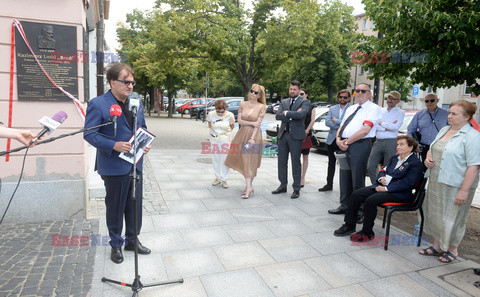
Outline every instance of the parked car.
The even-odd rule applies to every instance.
[[[281,121],[277,121],[272,123],[271,123],[267,126],[266,131],[266,140],[268,141],[272,141],[273,137],[277,137],[277,129],[279,129],[281,125]],[[316,120],[317,120],[321,117],[325,117],[328,112],[329,108],[325,107],[317,107],[315,108],[315,112]],[[315,126],[315,123],[312,129],[312,133]]]
[[[215,100],[224,100],[227,104],[227,111],[229,111],[233,113],[235,117],[236,120],[238,116],[238,111],[240,104],[240,102],[244,100],[244,98],[242,97],[218,97],[220,98],[215,98]],[[211,106],[207,108],[206,113],[203,109],[201,112],[200,118],[204,118],[208,113],[215,110],[215,106]]]
[[[408,110],[410,111],[405,111],[405,114],[402,126],[399,129],[399,134],[404,134],[406,135],[408,131],[407,130],[408,126],[413,118],[414,116],[418,111],[414,110]]]
[[[181,105],[176,109],[179,113],[184,114],[190,114],[191,108],[197,106],[205,105],[205,103],[211,101],[209,100],[213,100],[213,98],[198,98],[190,101]]]
[[[190,117],[193,118],[200,119],[198,118],[203,118],[205,117],[204,113],[205,107],[205,105],[199,105],[201,106],[196,106],[191,108]],[[217,99],[215,99],[209,101],[206,106],[207,108],[212,107],[215,103]]]
[[[274,111],[275,106],[277,106],[277,110],[280,103],[278,102],[276,103],[275,103],[267,105],[266,112],[267,113],[272,113],[273,115]]]

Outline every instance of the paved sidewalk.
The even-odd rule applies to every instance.
[[[256,196],[245,201],[239,197],[244,184],[243,178],[239,173],[231,172],[229,180],[230,188],[224,189],[209,185],[214,178],[209,156],[201,154],[200,142],[205,141],[208,131],[205,124],[185,119],[151,119],[147,121],[149,128],[159,138],[147,158],[146,174],[152,184],[158,185],[158,192],[152,191],[152,210],[144,215],[141,242],[153,250],[151,255],[139,256],[139,273],[144,284],[180,278],[184,278],[186,283],[143,289],[140,296],[356,296],[480,296],[480,290],[471,284],[478,279],[470,269],[480,264],[461,260],[449,265],[442,264],[434,257],[426,257],[418,254],[409,235],[392,227],[392,239],[388,252],[380,246],[353,246],[348,238],[333,237],[333,231],[341,225],[343,217],[328,215],[327,210],[337,206],[339,193],[337,186],[331,193],[321,194],[317,190],[324,183],[327,164],[327,156],[311,153],[306,187],[302,189],[300,199],[290,200],[291,187],[288,194],[272,195],[271,191],[278,186],[276,164],[277,158],[264,157],[254,184]],[[124,252],[125,260],[120,266],[111,262],[109,245],[97,247],[91,296],[132,296],[130,288],[100,282],[101,276],[130,283],[134,280],[133,252]],[[104,220],[100,219],[99,234],[107,234]],[[379,237],[385,234],[378,221],[374,230]]]

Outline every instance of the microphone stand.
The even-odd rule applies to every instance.
[[[136,161],[137,151],[137,132],[137,108],[133,105],[132,110],[134,126],[134,138],[132,147],[133,151],[133,169],[131,174],[132,178],[132,195],[134,214],[134,256],[135,276],[134,280],[132,284],[127,283],[110,279],[104,277],[100,280],[103,282],[108,282],[132,288],[133,293],[132,297],[137,296],[140,291],[145,287],[151,287],[184,282],[183,278],[176,280],[169,281],[165,282],[160,282],[144,285],[140,281],[140,276],[138,273],[138,234],[137,230],[138,226],[137,217],[137,206],[136,187],[136,183],[139,182],[139,178],[137,176],[136,167],[137,159]]]
[[[114,122],[109,122],[107,123],[88,128],[84,129],[83,129],[69,133],[64,134],[44,140],[38,142],[37,145],[43,144],[45,143],[49,143],[62,138],[75,135],[79,133],[96,129],[105,126],[112,125],[113,123]],[[30,146],[22,146],[8,151],[4,151],[0,152],[0,156],[19,151],[27,148]]]

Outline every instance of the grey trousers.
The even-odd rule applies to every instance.
[[[371,151],[368,162],[367,168],[370,179],[372,184],[376,184],[375,183],[377,176],[377,167],[379,163],[383,160],[383,165],[386,166],[389,161],[396,153],[396,146],[397,142],[395,138],[390,138],[388,139],[377,139],[374,144]]]
[[[281,184],[280,187],[286,187],[288,183],[288,162],[289,154],[291,155],[291,159],[293,180],[293,190],[300,190],[301,170],[302,170],[301,161],[300,159],[301,155],[302,141],[293,139],[289,133],[284,133],[278,142],[278,178]]]
[[[351,144],[346,152],[347,158],[350,168],[350,170],[340,170],[340,209],[347,209],[350,197],[353,191],[365,187],[365,180],[368,158],[369,157],[372,145],[371,139],[367,138],[355,142]]]

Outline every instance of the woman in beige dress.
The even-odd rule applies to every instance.
[[[478,184],[478,177],[480,166],[480,133],[473,128],[469,123],[476,110],[475,105],[465,100],[461,100],[451,103],[447,122],[451,125],[441,129],[432,143],[425,159],[425,165],[430,171],[429,182],[426,196],[423,206],[425,213],[425,232],[434,238],[433,245],[418,252],[423,255],[439,256],[440,261],[446,263],[452,262],[458,255],[457,248],[465,233],[467,216]]]
[[[242,198],[247,199],[254,194],[253,181],[257,174],[257,170],[260,166],[261,162],[263,144],[262,133],[260,126],[266,111],[266,101],[265,90],[263,86],[257,84],[253,84],[249,94],[249,101],[241,102],[238,113],[238,122],[241,127],[230,145],[230,149],[225,162],[226,166],[241,173],[245,178],[246,186],[242,193]]]

